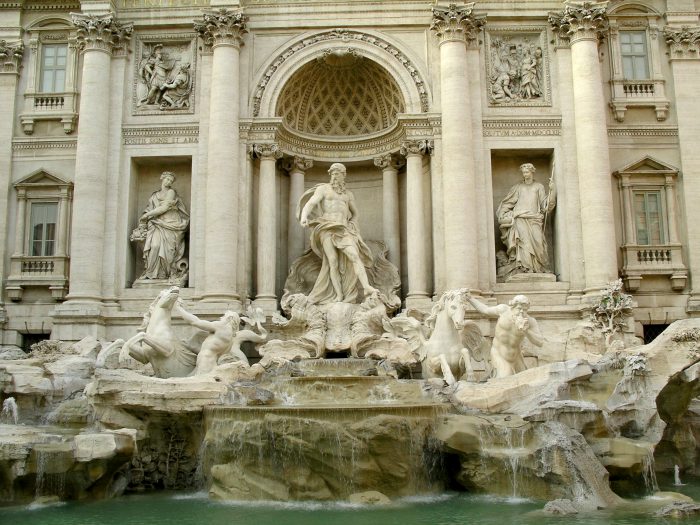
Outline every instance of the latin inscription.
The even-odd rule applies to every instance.
[[[209,0],[120,0],[120,7],[124,9],[151,8],[176,7],[204,7],[209,6]]]

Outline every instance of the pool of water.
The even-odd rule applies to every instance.
[[[659,523],[653,514],[660,504],[650,499],[638,500],[613,511],[600,511],[568,517],[545,516],[540,511],[544,502],[519,499],[459,494],[406,498],[381,507],[372,507],[339,503],[283,503],[263,502],[253,503],[212,501],[203,493],[189,494],[156,493],[145,495],[133,495],[105,501],[61,503],[52,505],[0,508],[0,523],[6,525],[14,524],[31,525],[233,525],[355,525],[359,524],[404,525],[504,525],[508,524],[539,525],[571,524],[580,525],[636,525]],[[694,482],[683,487],[661,486],[662,490],[676,490],[696,498],[700,497],[700,483]]]

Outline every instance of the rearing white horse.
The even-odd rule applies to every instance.
[[[421,356],[423,363],[423,378],[435,378],[442,377],[450,386],[466,374],[467,381],[475,381],[471,359],[471,353],[480,347],[483,342],[483,337],[477,325],[472,321],[465,320],[465,303],[464,299],[465,289],[446,291],[433,307],[430,315],[426,320],[426,324],[430,332],[430,336],[422,347]]]

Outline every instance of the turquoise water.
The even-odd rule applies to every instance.
[[[648,500],[637,500],[624,508],[613,511],[601,511],[569,517],[544,516],[539,512],[544,502],[458,494],[449,494],[433,497],[403,499],[383,507],[366,507],[340,503],[243,503],[210,501],[205,494],[178,494],[159,493],[146,495],[134,495],[106,501],[61,504],[42,506],[16,507],[0,509],[0,525],[15,525],[216,525],[419,525],[505,525],[509,524],[540,525],[572,524],[577,525],[629,525],[659,523],[652,515],[658,504]],[[700,492],[700,484],[679,488],[693,497]],[[677,487],[661,487],[667,490]]]

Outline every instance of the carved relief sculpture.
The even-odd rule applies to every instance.
[[[523,182],[514,185],[499,204],[496,215],[501,233],[501,239],[507,250],[505,260],[499,260],[499,275],[506,277],[515,273],[550,273],[545,227],[548,214],[552,212],[556,204],[556,188],[551,178],[548,189],[534,179],[535,168],[532,164],[526,163],[519,166],[523,176]]]
[[[159,36],[156,42],[153,36],[144,36],[137,43],[137,52],[140,57],[136,64],[134,95],[134,114],[151,114],[175,110],[191,112],[193,101],[193,66],[196,56],[192,49],[192,35],[179,35]]]
[[[189,214],[184,203],[172,186],[175,180],[175,174],[167,171],[161,174],[161,188],[150,196],[145,210],[139,220],[139,224],[130,237],[131,242],[143,242],[143,252],[144,270],[137,282],[149,280],[163,280],[184,285],[188,277],[188,261],[186,257],[186,246],[185,235],[189,225]]]
[[[491,105],[514,105],[518,106],[549,105],[549,91],[546,67],[546,44],[543,31],[538,28],[528,29],[524,31],[494,30],[487,33],[488,46],[487,59],[488,97]]]

